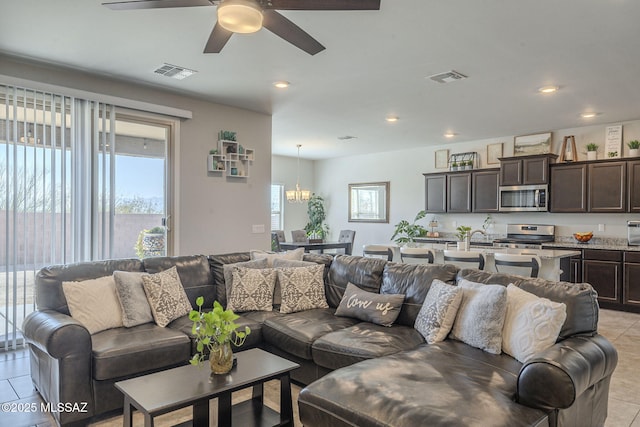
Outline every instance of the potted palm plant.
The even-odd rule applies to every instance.
[[[328,225],[324,224],[326,217],[326,213],[324,205],[324,198],[313,193],[308,202],[308,208],[307,212],[309,221],[304,228],[309,238],[309,243],[321,243],[325,237],[329,230]]]
[[[196,352],[190,361],[191,365],[199,365],[205,358],[208,352],[211,371],[215,374],[226,374],[233,368],[233,356],[231,345],[240,346],[245,342],[246,336],[250,334],[250,328],[245,326],[244,331],[238,331],[239,325],[234,322],[240,317],[231,310],[225,310],[218,301],[214,302],[212,311],[202,312],[202,306],[205,299],[201,296],[196,299],[197,310],[192,310],[189,315],[189,319],[193,322],[192,333],[196,340]]]
[[[414,242],[416,237],[425,236],[428,231],[421,225],[415,223],[426,216],[426,210],[420,210],[416,216],[411,224],[407,220],[403,220],[396,224],[394,234],[390,237],[399,245],[406,245],[411,246]]]

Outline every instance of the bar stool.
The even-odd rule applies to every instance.
[[[434,254],[433,250],[426,248],[413,248],[404,246],[400,248],[401,260],[403,263],[412,264],[433,264],[434,260]]]
[[[539,257],[535,255],[521,255],[498,253],[494,253],[496,271],[503,273],[515,274],[526,277],[538,277],[541,261]]]
[[[388,261],[392,261],[393,257],[393,253],[390,247],[382,245],[369,244],[363,246],[363,257],[369,257],[384,258]]]
[[[461,251],[453,250],[444,250],[444,262],[453,264],[458,266],[461,268],[476,268],[480,270],[484,269],[485,260],[483,255],[478,252]]]

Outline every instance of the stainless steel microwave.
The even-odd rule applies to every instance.
[[[499,186],[499,211],[504,212],[523,212],[548,211],[548,185],[523,185],[521,186]]]

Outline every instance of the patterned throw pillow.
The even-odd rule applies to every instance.
[[[523,363],[532,356],[552,346],[556,341],[566,317],[566,304],[553,302],[545,298],[541,298],[523,290],[510,283],[507,288],[507,307],[505,321],[503,329],[503,338],[502,347],[503,351]]]
[[[325,267],[320,264],[306,267],[286,268],[281,268],[277,269],[277,273],[281,288],[281,300],[280,313],[289,313],[317,308],[329,308],[325,297],[323,273]]]
[[[155,274],[147,274],[142,277],[144,289],[156,323],[160,326],[164,327],[179,317],[189,314],[192,308],[179,277],[176,267],[175,266]]]
[[[261,269],[254,269],[235,266],[232,271],[233,279],[232,286],[228,295],[227,308],[235,312],[258,311],[272,311],[273,307],[273,295],[276,278],[276,274],[275,270],[271,268]]]
[[[269,267],[274,267],[273,263],[275,259],[284,259],[302,261],[304,256],[304,248],[298,248],[298,249],[282,252],[275,253],[273,252],[267,252],[259,250],[250,250],[250,256],[251,260],[254,260],[262,258],[266,258],[268,261]]]
[[[402,294],[382,294],[370,292],[361,289],[352,283],[348,283],[341,301],[334,315],[355,318],[380,325],[390,327],[397,318],[400,312],[405,296]]]
[[[256,269],[262,269],[268,267],[268,260],[265,258],[254,260],[223,265],[223,274],[225,282],[225,289],[228,300],[233,284],[233,271],[235,267],[242,267]]]
[[[116,294],[115,283],[113,276],[107,276],[99,278],[82,281],[62,282],[63,290],[72,319],[73,318],[83,324],[88,330],[91,335],[104,330],[123,326],[122,319],[122,311]]]
[[[142,276],[148,273],[140,272],[116,271],[112,274],[115,280],[116,291],[123,315],[122,322],[125,327],[130,327],[154,321],[150,306],[143,287],[143,281]]]
[[[440,280],[436,279],[432,282],[421,309],[417,316],[414,327],[425,339],[427,343],[431,344],[442,341],[447,337],[454,323],[462,298],[462,289],[456,286],[450,285]]]
[[[506,287],[501,285],[481,284],[461,279],[457,285],[463,289],[463,296],[451,333],[452,338],[463,342],[473,347],[479,348],[490,353],[501,354],[502,334],[506,310]]]

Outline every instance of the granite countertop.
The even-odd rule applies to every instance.
[[[578,250],[556,249],[540,249],[518,248],[510,248],[487,246],[473,246],[473,240],[469,252],[479,252],[485,255],[491,255],[497,253],[501,253],[519,255],[535,255],[543,259],[552,259],[569,257],[581,254]],[[433,250],[437,252],[447,250],[456,250],[455,246],[448,248],[446,244],[438,243],[429,243],[423,242],[422,246]]]

